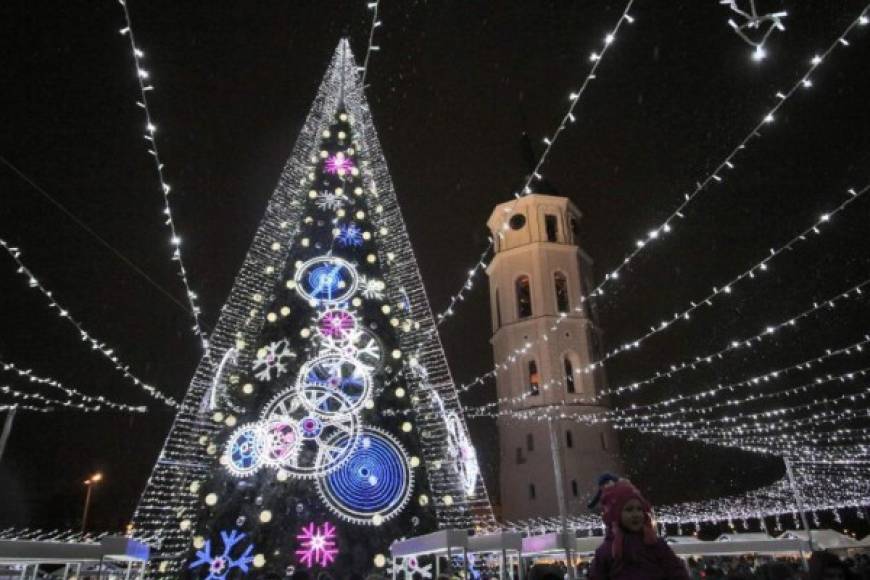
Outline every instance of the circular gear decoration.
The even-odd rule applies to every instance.
[[[302,404],[311,412],[326,416],[354,413],[361,409],[365,402],[370,397],[372,382],[370,372],[357,360],[350,357],[335,355],[326,355],[308,361],[301,367],[297,382],[297,389]],[[329,393],[339,393],[342,397],[328,397]]]
[[[357,291],[359,280],[355,267],[347,261],[337,257],[321,256],[307,261],[297,269],[294,278],[296,290],[306,300],[321,305],[332,306],[346,301]]]
[[[349,522],[364,525],[378,525],[398,515],[410,499],[413,487],[413,475],[407,453],[398,441],[389,433],[373,427],[366,427],[361,434],[359,444],[348,460],[333,472],[317,480],[318,492],[326,506],[338,517]],[[341,435],[331,443],[342,447]]]
[[[336,341],[345,342],[354,336],[357,325],[356,317],[349,311],[342,309],[330,309],[325,312],[319,317],[317,326],[320,334],[323,338],[328,338]]]
[[[299,426],[296,421],[286,418],[278,418],[269,421],[263,426],[261,432],[263,439],[263,459],[266,464],[280,466],[296,452],[300,442]]]
[[[257,471],[263,465],[263,441],[261,427],[255,423],[243,425],[234,431],[225,445],[226,467],[229,472],[238,477],[246,477]]]
[[[273,465],[284,469],[291,476],[304,479],[312,479],[324,476],[339,467],[347,459],[358,444],[360,428],[357,416],[351,413],[325,415],[308,409],[302,402],[301,393],[294,388],[281,392],[272,399],[263,410],[261,417],[264,423],[285,422],[294,425],[298,435],[297,444],[288,455]],[[347,408],[351,403],[339,392],[334,392],[318,386],[309,386],[304,390],[307,396],[321,401],[321,405],[332,408]],[[340,435],[343,439],[337,440]]]

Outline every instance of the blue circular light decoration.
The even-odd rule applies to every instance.
[[[333,305],[346,301],[356,291],[359,282],[355,268],[345,260],[335,257],[322,256],[308,261],[299,267],[294,277],[297,290],[305,299],[325,305]]]
[[[263,443],[259,427],[255,424],[249,424],[241,427],[232,434],[226,445],[227,469],[236,476],[243,477],[251,474],[262,466],[262,451]]]
[[[367,426],[360,436],[359,446],[339,469],[318,480],[318,490],[325,504],[339,517],[350,522],[366,525],[376,525],[396,516],[409,501],[413,485],[413,477],[407,454],[398,442],[385,432]],[[338,439],[346,437],[343,433]]]

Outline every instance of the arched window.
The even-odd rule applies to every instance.
[[[536,497],[536,489],[534,484],[529,484],[529,498],[531,499],[535,499]]]
[[[545,214],[545,226],[547,241],[552,242],[557,242],[558,238],[558,220],[557,216],[549,214]]]
[[[578,497],[578,485],[576,480],[572,480],[571,483],[572,490],[572,494],[574,497]]]
[[[566,432],[566,446],[569,448],[573,448],[573,436],[572,432],[569,430],[567,431]]]
[[[529,276],[522,275],[516,279],[515,287],[517,306],[517,312],[518,318],[524,318],[532,316],[532,307]]]
[[[496,329],[501,328],[502,324],[502,318],[501,314],[499,292],[496,288],[495,295],[495,299],[494,297],[495,302],[496,316]]]
[[[574,370],[573,372],[573,366],[568,356],[565,356],[564,361],[564,371],[567,393],[576,393]]]
[[[540,389],[540,376],[538,372],[538,368],[535,360],[530,360],[528,364],[528,383],[530,395],[535,396],[539,395]]]
[[[554,272],[554,284],[556,304],[558,312],[568,312],[570,308],[570,305],[568,289],[568,282],[566,276],[561,272]]]
[[[533,436],[530,432],[526,437],[526,445],[527,451],[531,451],[530,452],[534,450],[534,441]]]

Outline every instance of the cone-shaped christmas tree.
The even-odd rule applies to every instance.
[[[444,527],[472,528],[492,524],[491,508],[389,176],[347,40],[342,40],[338,48],[212,336],[210,355],[202,359],[134,516],[134,533],[155,545],[150,574],[160,577],[232,578],[251,573],[284,576],[289,568],[324,568],[340,579],[383,565],[390,541]]]

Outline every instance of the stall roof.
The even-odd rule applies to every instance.
[[[21,540],[0,540],[0,563],[40,563],[97,562],[101,559],[115,561],[148,561],[150,548],[145,544],[125,537],[114,536],[104,538],[98,543],[91,543]]]
[[[827,550],[846,549],[860,547],[859,541],[834,530],[826,529],[812,530],[812,538],[814,547]],[[784,532],[779,538],[793,538],[808,541],[809,535],[806,530],[797,530]]]
[[[513,552],[521,552],[523,545],[523,539],[521,534],[517,532],[506,532],[503,531],[489,534],[472,536],[468,538],[468,551],[472,553],[489,553],[506,551]]]
[[[567,533],[555,532],[546,534],[530,536],[522,539],[522,550],[524,556],[531,556],[565,552],[566,547],[571,550],[576,550],[574,532],[572,531]]]
[[[390,547],[390,551],[393,558],[404,558],[425,555],[436,555],[445,554],[449,551],[467,549],[469,540],[467,530],[451,530],[447,529],[395,542]]]
[[[803,551],[810,551],[808,542],[797,539],[782,539],[767,537],[767,539],[745,540],[701,541],[697,542],[675,543],[670,546],[679,556],[707,556],[718,555],[759,554],[792,553]]]

